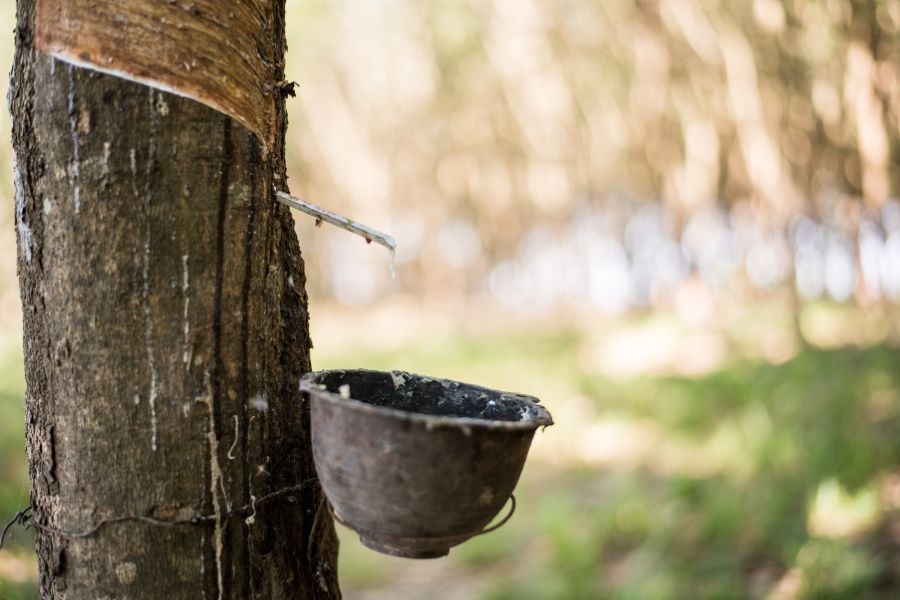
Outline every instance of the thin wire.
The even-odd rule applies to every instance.
[[[310,531],[307,549],[307,560],[311,562],[312,551],[315,539],[315,535],[323,505],[327,502],[324,492],[318,505]]]
[[[5,526],[0,534],[0,548],[3,547],[4,540],[10,528],[15,524],[19,524],[24,529],[28,529],[27,520],[29,515],[27,513],[31,511],[31,507],[30,506],[19,511]]]
[[[129,522],[138,522],[155,526],[170,527],[189,525],[197,526],[202,524],[226,519],[255,510],[255,507],[274,498],[290,494],[298,491],[313,483],[318,482],[317,478],[311,478],[306,481],[271,492],[249,503],[221,514],[198,515],[187,519],[164,520],[144,515],[125,515],[102,519],[89,529],[79,531],[52,527],[40,524],[34,520],[31,506],[22,509],[5,525],[0,535],[0,548],[2,548],[7,534],[13,525],[17,524],[24,530],[31,528],[44,532],[74,539],[86,538],[94,535],[107,525]]]
[[[498,529],[508,522],[511,518],[516,510],[516,500],[514,495],[510,494],[511,507],[509,511],[506,516],[497,523],[487,528],[482,530],[474,535],[483,535],[494,531]]]

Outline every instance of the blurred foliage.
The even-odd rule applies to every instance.
[[[410,561],[381,556],[362,547],[353,534],[343,529],[340,572],[346,595],[355,598],[615,599],[856,598],[886,599],[900,596],[900,376],[896,332],[861,345],[841,345],[828,349],[798,346],[783,362],[744,357],[737,350],[711,371],[688,376],[669,373],[621,375],[599,369],[588,357],[596,339],[617,339],[668,323],[674,340],[688,339],[696,326],[679,325],[675,315],[658,313],[593,326],[508,328],[472,334],[452,331],[384,349],[375,344],[338,344],[314,352],[316,368],[359,366],[387,369],[401,368],[539,395],[554,415],[557,424],[538,435],[517,492],[519,506],[515,518],[496,533],[471,540],[442,561]],[[21,356],[13,352],[4,354],[0,392],[3,474],[0,480],[0,514],[12,515],[25,501],[26,477],[22,449]],[[32,538],[16,531],[11,549],[0,551],[0,592],[11,598],[34,597],[34,564],[27,548]],[[735,347],[772,314],[771,307],[757,307],[718,332]],[[825,314],[852,338],[856,321],[845,314],[851,309],[832,306]],[[896,320],[896,314],[885,314],[881,324]],[[321,323],[335,318],[319,312]],[[24,582],[12,583],[10,573]]]
[[[625,466],[574,461],[563,466],[530,465],[518,492],[521,509],[504,531],[472,541],[450,554],[460,570],[456,578],[472,577],[485,598],[547,599],[582,598],[893,598],[900,594],[900,581],[896,580],[900,522],[897,504],[881,504],[885,486],[896,486],[900,457],[897,349],[883,345],[863,349],[807,350],[781,366],[743,360],[708,376],[698,378],[662,377],[617,381],[579,371],[576,354],[582,340],[574,334],[551,354],[572,367],[565,374],[551,368],[552,375],[592,399],[599,422],[610,417],[651,424],[661,432],[652,454],[666,454],[669,446],[693,450],[672,465],[652,457],[644,464]],[[868,490],[879,498],[875,518],[865,521],[867,527],[830,538],[813,535],[806,524],[818,489],[834,477],[849,495]],[[480,356],[468,354],[465,342],[450,341],[441,354],[444,367],[462,372],[479,368]],[[372,581],[355,579],[355,563],[379,563],[371,555],[359,556],[355,541],[347,540],[344,550],[351,593]],[[518,335],[495,360],[523,362],[520,374],[529,373],[529,346]],[[590,423],[567,424],[566,431],[548,430],[545,436],[567,436],[567,444],[589,443]],[[529,390],[533,379],[552,376],[542,372],[511,382],[515,389]],[[379,363],[376,355],[335,364]],[[791,587],[784,596],[770,595],[779,585]],[[842,519],[837,508],[825,520]],[[390,574],[380,582],[391,590]]]
[[[421,564],[380,557],[362,548],[350,532],[343,531],[342,574],[347,594],[363,598],[482,597],[492,599],[575,599],[896,598],[900,593],[900,373],[895,369],[900,352],[894,344],[803,350],[782,364],[736,358],[709,375],[613,377],[587,369],[581,356],[593,332],[580,329],[561,332],[528,331],[472,338],[452,336],[412,348],[319,356],[317,368],[362,364],[377,368],[411,368],[541,395],[558,423],[539,436],[517,493],[520,505],[515,518],[497,533],[475,539],[451,552],[452,566],[431,575]],[[425,578],[421,587],[404,586],[403,580]],[[633,440],[643,438],[647,448],[636,448]],[[624,327],[633,330],[643,319]]]
[[[6,344],[0,345],[0,528],[19,510],[28,505],[29,491],[25,453],[24,428],[24,380],[21,350],[3,340]],[[38,597],[35,578],[36,564],[33,548],[33,537],[31,532],[24,533],[14,528],[6,545],[0,552],[0,597],[4,600],[23,600]]]
[[[494,263],[517,254],[521,240],[535,227],[561,228],[584,207],[604,208],[611,195],[664,203],[677,230],[692,212],[713,206],[733,208],[771,233],[801,214],[835,221],[844,232],[854,231],[863,218],[900,190],[900,127],[900,0],[756,0],[735,3],[716,0],[521,0],[413,2],[407,0],[346,2],[290,2],[295,11],[288,72],[300,82],[298,106],[292,104],[291,164],[295,191],[393,231],[400,242],[401,282],[432,297],[463,296],[479,291],[480,278]],[[335,275],[338,252],[350,252],[353,262],[378,260],[344,244],[317,243],[310,227],[306,236],[324,259],[312,288],[352,304],[362,302],[348,290],[354,277]]]
[[[314,304],[325,297],[358,306],[399,290],[441,306],[508,295],[531,313],[579,324],[548,331],[533,321],[513,331],[427,335],[387,350],[354,347],[313,355],[317,368],[356,366],[405,369],[527,392],[545,398],[558,423],[538,439],[519,488],[519,513],[505,528],[455,549],[447,561],[411,563],[374,555],[343,530],[341,577],[348,596],[363,598],[481,597],[489,599],[900,598],[900,407],[896,315],[858,290],[859,277],[900,297],[900,205],[889,200],[900,188],[900,0],[436,0],[288,0],[288,77],[299,81],[287,143],[293,192],[393,234],[398,240],[399,288],[391,287],[379,253],[298,217]],[[23,433],[21,354],[0,352],[0,516],[11,515],[28,500]],[[8,114],[0,113],[0,254],[0,347],[19,345]],[[743,264],[763,291],[793,276],[801,295],[855,299],[860,307],[782,302],[794,312],[745,311],[773,293],[748,290],[722,263]],[[9,549],[0,550],[0,599],[36,597],[30,536],[17,532]],[[614,331],[594,320],[599,309],[619,309],[629,306],[669,306],[677,313],[625,317]],[[573,294],[600,298],[579,320],[558,294],[572,280]],[[726,318],[739,323],[703,337],[672,323]],[[696,283],[697,274],[710,289],[729,288],[741,302],[712,302]],[[0,3],[0,26],[13,30],[13,2]],[[822,274],[832,255],[840,276],[832,286]],[[0,36],[0,55],[11,57],[13,35]],[[644,282],[639,272],[668,265],[670,270]],[[649,368],[634,356],[659,358],[668,369]],[[498,320],[509,316],[494,304],[484,311]],[[493,285],[505,279],[528,280],[529,285]]]

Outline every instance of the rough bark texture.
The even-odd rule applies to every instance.
[[[19,278],[24,315],[26,378],[26,426],[34,516],[39,524],[72,530],[87,530],[102,519],[126,515],[146,515],[165,520],[224,513],[275,490],[313,478],[307,407],[301,404],[297,380],[309,367],[309,340],[303,265],[290,213],[273,199],[273,186],[284,187],[283,134],[286,124],[282,99],[278,98],[278,145],[266,155],[254,135],[238,123],[196,102],[53,60],[33,50],[34,0],[20,0],[10,100],[16,160],[16,212]],[[338,598],[333,522],[322,513],[312,531],[322,492],[313,484],[302,492],[265,502],[251,517],[220,518],[214,523],[165,527],[136,522],[110,524],[86,539],[38,532],[36,536],[43,598]],[[283,2],[274,2],[270,33],[281,76],[283,53]]]

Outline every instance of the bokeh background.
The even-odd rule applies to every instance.
[[[290,103],[289,165],[292,192],[394,235],[398,242],[396,281],[382,249],[298,215],[297,225],[309,273],[315,368],[364,367],[412,370],[540,396],[558,423],[538,436],[517,493],[520,510],[505,528],[454,550],[448,559],[420,562],[377,556],[342,529],[341,579],[347,598],[627,599],[742,598],[900,598],[900,209],[900,0],[332,0],[288,0],[289,76],[300,84]],[[0,516],[27,504],[22,405],[23,386],[8,115],[0,115],[0,399]],[[0,552],[0,598],[34,598],[35,569],[28,535],[17,532],[14,544]],[[13,2],[0,4],[0,31],[13,30]],[[10,64],[12,34],[0,36],[1,63]]]

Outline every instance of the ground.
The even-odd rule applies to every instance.
[[[794,322],[784,303],[761,302],[718,309],[714,318],[662,311],[620,319],[572,318],[551,323],[517,321],[481,310],[424,312],[411,302],[398,301],[374,311],[343,311],[313,305],[315,368],[344,367],[395,368],[458,379],[540,396],[558,424],[538,434],[517,492],[519,511],[503,529],[454,549],[447,560],[414,561],[385,557],[364,549],[349,531],[342,530],[341,576],[346,598],[570,599],[893,598],[900,596],[900,356],[894,315],[886,310],[811,304],[798,321],[810,344],[797,341]],[[0,514],[11,515],[27,502],[22,434],[22,373],[14,339],[0,357]],[[34,569],[26,535],[16,532],[13,546],[0,552],[0,598],[34,598]]]

